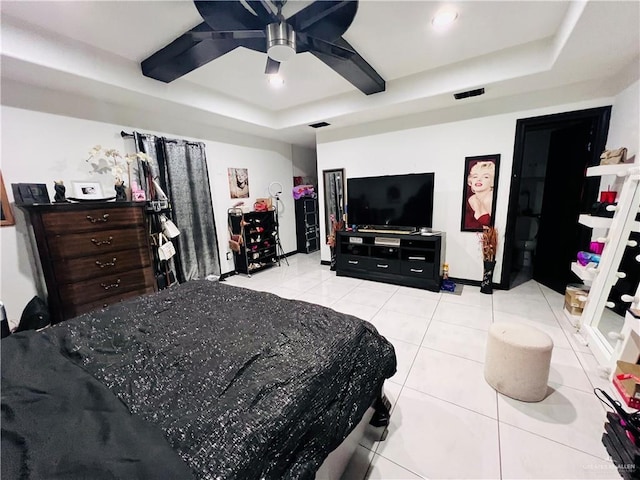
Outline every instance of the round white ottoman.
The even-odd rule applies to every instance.
[[[495,323],[490,326],[487,344],[484,375],[487,382],[497,391],[512,398],[527,402],[535,402],[540,401],[546,397],[553,342],[549,335],[533,327],[511,323]]]

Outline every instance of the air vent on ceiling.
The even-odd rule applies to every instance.
[[[454,98],[457,100],[481,95],[485,93],[485,92],[484,88],[480,88],[478,89],[472,90],[464,92],[456,93],[454,94]]]
[[[319,123],[310,124],[309,126],[313,128],[319,128],[329,126],[330,124],[326,122],[317,122]]]

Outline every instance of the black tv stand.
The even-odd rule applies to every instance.
[[[339,231],[336,243],[336,275],[347,276],[431,290],[439,292],[445,253],[445,234],[441,232],[432,232],[427,235],[413,234],[409,231],[400,233],[389,231],[364,232],[360,231]]]

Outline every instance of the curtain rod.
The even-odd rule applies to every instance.
[[[199,145],[203,142],[194,142],[185,140],[177,139],[170,139],[163,137],[166,142],[171,143],[178,143],[183,142],[189,145]],[[126,132],[123,129],[120,133],[122,138],[134,137],[134,134]],[[144,135],[148,135],[146,134],[141,134]]]

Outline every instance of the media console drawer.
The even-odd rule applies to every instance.
[[[400,273],[400,262],[397,260],[392,260],[380,258],[369,258],[365,260],[367,260],[369,264],[369,270],[375,271],[383,273],[392,274]]]
[[[345,255],[343,254],[338,256],[337,261],[337,268],[344,270],[366,270],[368,267],[368,262],[369,258],[361,256],[351,255]]]
[[[414,262],[410,261],[408,262],[402,262],[401,269],[401,273],[408,276],[415,277],[426,278],[430,278],[434,277],[434,263],[417,262],[419,261]]]

